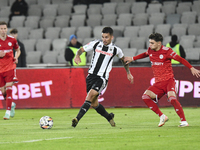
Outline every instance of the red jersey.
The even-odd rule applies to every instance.
[[[135,60],[147,57],[149,56],[151,63],[152,68],[155,79],[155,82],[166,81],[174,77],[173,71],[171,63],[171,59],[174,59],[180,62],[189,68],[193,67],[184,59],[178,55],[170,48],[162,46],[160,50],[156,51],[155,50],[151,50],[149,46],[148,51],[132,58]]]
[[[15,65],[14,60],[13,49],[17,49],[19,48],[17,40],[14,37],[7,35],[6,39],[5,40],[4,42],[1,38],[0,41],[0,51],[4,51],[6,53],[4,57],[0,57],[0,73],[8,71],[16,68],[16,63]]]

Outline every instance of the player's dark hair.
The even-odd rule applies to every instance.
[[[158,41],[163,42],[163,36],[159,33],[152,33],[149,37],[149,39],[155,40],[156,42],[160,42]]]
[[[6,25],[7,27],[7,23],[4,21],[0,21],[0,25]]]
[[[108,34],[113,35],[113,29],[110,27],[105,27],[102,29],[102,33],[110,33]]]
[[[10,34],[17,34],[18,32],[19,31],[15,28],[10,30]]]

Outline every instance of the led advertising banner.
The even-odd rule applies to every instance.
[[[17,76],[19,80],[19,83],[15,84],[14,83],[12,96],[17,105],[17,108],[77,108],[81,106],[85,100],[86,94],[86,85],[85,81],[87,74],[88,68],[66,68],[58,69],[17,69]],[[103,104],[106,107],[146,107],[146,106],[141,97],[144,92],[150,85],[154,83],[153,73],[151,67],[131,67],[130,70],[134,77],[134,84],[130,84],[129,80],[127,79],[126,70],[122,67],[114,67],[111,72],[108,83],[107,89],[103,91],[99,98],[99,102]],[[182,106],[200,106],[200,83],[199,79],[193,76],[188,68],[182,66],[178,67],[173,67],[174,72],[176,81],[177,93],[178,98]],[[164,97],[159,100],[158,105],[162,107],[171,106],[171,104],[167,100],[167,96],[162,96]],[[4,109],[6,104],[1,93],[0,94],[0,109]],[[200,69],[200,66],[195,68]]]

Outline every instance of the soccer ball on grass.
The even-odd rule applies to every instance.
[[[40,127],[43,129],[51,129],[53,126],[53,119],[51,117],[47,116],[43,116],[43,118],[42,116],[39,122]]]

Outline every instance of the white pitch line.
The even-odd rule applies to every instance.
[[[40,139],[25,141],[20,141],[16,142],[18,141],[14,142],[0,142],[0,144],[6,144],[11,143],[9,144],[18,143],[30,143],[42,141],[49,140],[55,140],[64,139],[73,138],[71,137],[57,137],[59,138],[54,138],[44,139]]]

